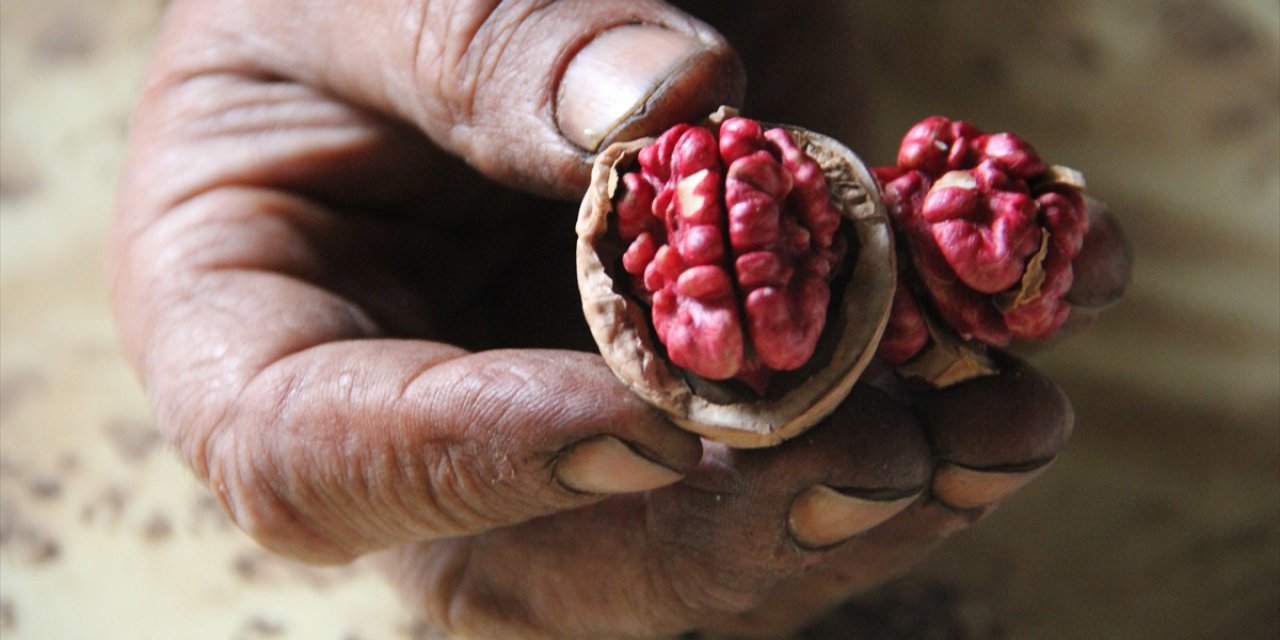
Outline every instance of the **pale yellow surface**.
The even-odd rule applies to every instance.
[[[1092,1],[1046,3],[856,2],[871,39],[871,107],[880,134],[859,151],[872,162],[884,162],[904,127],[933,111],[958,115],[984,126],[1022,132],[1055,161],[1087,170],[1091,188],[1122,216],[1139,258],[1131,293],[1093,332],[1037,359],[1071,394],[1079,417],[1076,437],[1056,464],[1023,494],[898,583],[870,597],[868,607],[915,606],[975,638],[1274,638],[1280,619],[1280,10],[1273,0]],[[116,350],[105,294],[102,240],[120,164],[126,122],[161,1],[0,0],[0,569],[0,636],[10,640],[299,638],[329,640],[429,637],[384,585],[364,567],[314,570],[271,558],[230,526],[212,501],[156,440],[143,397]],[[1000,29],[998,41],[955,26],[967,19]],[[903,47],[907,32],[933,43],[928,49]]]

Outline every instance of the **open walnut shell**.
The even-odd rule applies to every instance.
[[[686,429],[729,446],[748,448],[772,446],[797,435],[829,415],[848,394],[874,354],[889,314],[896,281],[893,235],[874,179],[859,158],[842,144],[826,136],[786,125],[769,125],[786,129],[796,144],[820,165],[842,219],[840,229],[850,249],[832,284],[832,294],[826,323],[812,358],[797,370],[778,373],[763,396],[735,381],[709,381],[672,364],[655,335],[646,305],[630,293],[620,259],[626,247],[618,235],[614,201],[622,173],[632,168],[641,149],[653,139],[614,144],[599,154],[594,164],[591,184],[581,206],[576,228],[578,281],[585,315],[601,354],[618,377],[635,393]]]

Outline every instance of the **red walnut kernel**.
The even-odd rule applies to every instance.
[[[622,258],[625,271],[641,276],[641,294],[651,301],[653,326],[672,363],[712,381],[737,377],[759,388],[773,372],[797,369],[809,360],[825,322],[830,293],[827,281],[840,255],[835,233],[841,220],[820,167],[795,145],[789,134],[780,128],[766,131],[754,120],[733,117],[721,123],[718,139],[706,128],[683,125],[672,128],[639,153],[640,170],[623,176],[627,189],[619,198],[619,237],[632,243]]]
[[[720,111],[706,126],[678,125],[656,138],[611,146],[599,155],[578,222],[579,281],[586,316],[605,359],[625,383],[684,427],[735,447],[772,446],[817,422],[840,403],[870,359],[887,318],[895,279],[892,235],[871,174],[851,152],[829,138],[793,127],[770,127]]]
[[[1072,262],[1080,252],[1087,225],[1083,176],[1070,169],[1045,164],[1030,144],[1010,133],[985,134],[968,123],[932,116],[913,127],[903,139],[896,166],[876,169],[896,232],[911,262],[903,266],[904,292],[913,297],[912,303],[895,304],[892,318],[880,351],[888,362],[906,366],[915,358],[929,364],[906,368],[937,384],[940,377],[954,378],[981,372],[987,367],[982,354],[985,345],[1003,346],[1014,340],[1038,340],[1054,335],[1071,310],[1065,298],[1073,280]],[[920,356],[930,345],[969,361],[961,375],[941,355]],[[922,343],[918,315],[922,315],[931,339]]]
[[[878,348],[877,356],[892,365],[903,365],[927,346],[930,339],[929,331],[922,312],[911,293],[901,281],[899,281],[894,296],[888,324]]]

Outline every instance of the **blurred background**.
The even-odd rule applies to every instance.
[[[876,638],[1273,638],[1280,627],[1280,5],[1274,0],[1066,0],[1043,2],[922,0],[915,2],[849,2],[848,16],[862,25],[864,38],[829,48],[830,67],[787,69],[782,59],[746,59],[751,76],[781,72],[801,83],[818,81],[833,69],[856,68],[866,91],[834,94],[830,105],[789,105],[784,94],[750,95],[746,111],[843,136],[871,165],[890,162],[902,131],[934,112],[1025,135],[1051,161],[1086,170],[1092,190],[1121,217],[1138,258],[1129,294],[1092,331],[1033,359],[1071,395],[1077,411],[1077,434],[1050,472],[975,529],[962,533],[917,571],[847,606],[810,634],[812,638],[842,638],[859,631]],[[11,640],[102,638],[295,638],[343,640],[432,637],[367,568],[309,569],[270,557],[228,524],[217,506],[160,445],[140,391],[116,350],[107,302],[102,243],[121,161],[127,120],[163,2],[159,0],[0,0],[0,636]],[[803,3],[777,3],[781,18],[762,14],[755,24],[805,29]]]

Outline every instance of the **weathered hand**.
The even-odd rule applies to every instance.
[[[293,0],[174,0],[133,123],[129,160],[112,238],[112,280],[122,343],[144,380],[161,429],[243,529],[268,548],[310,562],[339,562],[382,549],[396,579],[441,627],[482,637],[647,637],[701,629],[764,635],[795,627],[842,598],[900,573],[949,533],[972,522],[1050,462],[1072,428],[1069,404],[1051,384],[1013,360],[1001,376],[914,398],[860,387],[828,423],[775,450],[736,451],[705,443],[671,425],[627,392],[589,348],[573,279],[573,205],[542,198],[576,198],[585,187],[591,151],[605,141],[650,133],[742,99],[744,73],[736,55],[712,29],[661,3],[635,1],[318,3]]]

